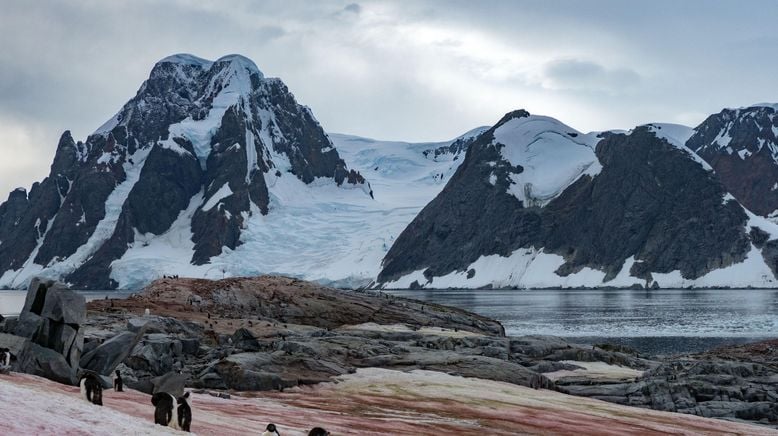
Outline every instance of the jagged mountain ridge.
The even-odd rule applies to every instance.
[[[16,190],[0,208],[0,271],[4,272],[0,282],[6,286],[24,283],[33,273],[60,277],[77,287],[111,289],[119,284],[110,277],[112,263],[120,259],[137,242],[144,244],[168,231],[183,214],[191,223],[191,249],[186,261],[199,266],[241,244],[241,236],[249,217],[270,214],[274,186],[293,177],[303,185],[331,183],[339,187],[356,186],[368,199],[371,194],[368,182],[357,172],[348,169],[308,107],[300,106],[280,79],[265,78],[253,62],[239,55],[229,55],[212,62],[189,55],[174,55],[158,61],[134,98],[84,142],[75,142],[68,131],[61,137],[49,177],[33,186],[29,195]]]
[[[765,216],[775,216],[778,209],[778,104],[763,104],[737,109],[724,109],[720,113],[709,116],[696,130],[694,134],[686,145],[711,164],[730,192],[745,206],[755,213]]]
[[[581,133],[552,118],[515,111],[493,127],[479,127],[451,141],[418,144],[325,133],[308,108],[299,105],[281,80],[266,78],[250,60],[233,54],[212,62],[189,55],[175,55],[159,61],[134,98],[84,142],[76,142],[67,131],[62,135],[49,176],[27,193],[16,189],[0,207],[0,287],[18,287],[35,274],[64,279],[77,288],[138,288],[165,274],[208,277],[279,273],[346,287],[361,286],[378,279],[381,286],[407,287],[415,282],[426,287],[537,286],[774,286],[775,225],[749,212],[752,208],[765,217],[775,210],[738,185],[746,175],[767,186],[776,161],[772,159],[755,177],[749,157],[775,148],[775,104],[715,114],[695,129],[669,124],[644,125],[629,132]],[[743,163],[726,178],[717,163],[721,156],[737,156]],[[739,146],[737,154],[721,146],[723,136],[731,137],[727,147]],[[460,186],[460,193],[452,195],[450,185]],[[692,174],[680,179],[674,173]]]
[[[472,144],[462,165],[437,197],[427,205],[398,238],[384,260],[378,281],[384,287],[541,287],[650,286],[673,287],[700,286],[775,286],[776,253],[778,226],[742,207],[713,169],[687,146],[699,131],[675,125],[649,124],[624,133],[608,132],[584,135],[554,120],[519,111],[507,115]]]

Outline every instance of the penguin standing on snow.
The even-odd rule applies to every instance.
[[[190,432],[192,417],[192,412],[191,407],[189,403],[189,399],[190,393],[186,392],[183,396],[178,398],[178,405],[177,416],[178,422],[180,429],[186,432]]]
[[[86,401],[96,405],[102,406],[102,386],[100,381],[94,373],[88,372],[81,376],[80,387],[81,394]]]
[[[9,367],[12,357],[12,355],[9,348],[0,348],[0,367]]]
[[[267,425],[266,429],[267,430],[260,435],[261,436],[280,436],[275,425],[271,423]]]
[[[121,377],[119,369],[115,371],[114,386],[114,390],[117,392],[123,392],[123,381]]]
[[[176,398],[171,394],[164,392],[158,392],[152,396],[152,403],[155,407],[154,420],[155,423],[163,426],[169,426],[175,429],[179,429],[178,412],[178,404]]]
[[[6,348],[0,348],[0,374],[9,374],[11,369],[10,365],[12,360],[16,360],[15,356],[12,355],[10,349]]]

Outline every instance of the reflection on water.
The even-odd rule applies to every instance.
[[[588,344],[606,341],[628,345],[646,353],[663,354],[704,350],[720,345],[745,342],[770,337],[778,337],[778,290],[437,290],[400,290],[390,292],[396,295],[456,306],[501,321],[509,335],[544,334],[566,337],[574,341]]]
[[[26,291],[20,291],[12,290],[10,291],[0,290],[0,315],[6,316],[10,316],[18,315],[24,305],[26,295]],[[125,291],[76,291],[85,296],[87,302],[97,299],[110,298],[124,298],[131,294]]]

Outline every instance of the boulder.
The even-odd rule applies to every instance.
[[[78,383],[77,374],[77,369],[71,366],[63,355],[52,350],[31,342],[27,341],[17,357],[15,368],[20,371],[29,374],[41,376],[61,383],[74,385]]]
[[[174,372],[170,372],[161,376],[151,379],[151,383],[153,386],[152,394],[160,392],[166,392],[177,397],[183,396],[185,386],[188,378],[182,374]]]
[[[246,351],[260,351],[261,347],[256,337],[248,330],[244,328],[240,328],[231,336],[232,344],[235,348],[240,349]]]
[[[99,374],[109,376],[119,364],[123,362],[130,354],[140,340],[144,333],[144,329],[135,333],[126,331],[118,334],[91,351],[83,355],[79,362],[82,368],[93,371]]]
[[[67,289],[62,285],[49,280],[45,281],[36,278],[31,281],[20,316],[12,326],[6,323],[4,331],[13,331],[14,335],[24,341],[23,346],[19,347],[20,340],[16,340],[18,361],[15,367],[18,371],[42,376],[65,383],[75,384],[79,360],[83,349],[84,336],[82,326],[86,320],[86,304],[83,296]]]
[[[13,356],[19,356],[21,352],[25,347],[28,340],[22,337],[10,334],[0,333],[0,348],[8,348]]]
[[[56,287],[52,287],[46,294],[45,301],[40,315],[51,320],[61,322],[72,325],[82,325],[86,319],[86,302],[84,296],[69,290]]]

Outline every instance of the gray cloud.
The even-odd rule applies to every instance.
[[[615,94],[622,94],[633,89],[639,85],[641,78],[638,73],[628,68],[620,68],[608,69],[595,62],[576,59],[561,59],[548,62],[543,69],[543,85],[551,89],[598,91],[602,91]]]
[[[490,0],[475,2],[467,0],[366,0],[362,1],[234,0],[228,7],[218,0],[186,1],[141,0],[106,2],[93,0],[55,1],[5,0],[0,15],[0,198],[13,186],[28,186],[47,172],[59,135],[68,128],[81,140],[113,115],[136,91],[157,60],[172,53],[187,52],[213,59],[228,53],[240,53],[252,58],[267,76],[281,77],[301,103],[310,106],[326,130],[390,139],[444,140],[476,126],[493,123],[509,110],[522,108],[556,117],[581,130],[624,128],[656,120],[693,124],[722,108],[778,99],[774,30],[778,9],[771,0],[754,0],[747,8],[738,3],[659,0],[649,6],[615,0],[570,1]]]
[[[359,14],[361,11],[361,6],[357,3],[351,3],[344,7],[344,10],[348,12],[353,12],[351,13]]]

